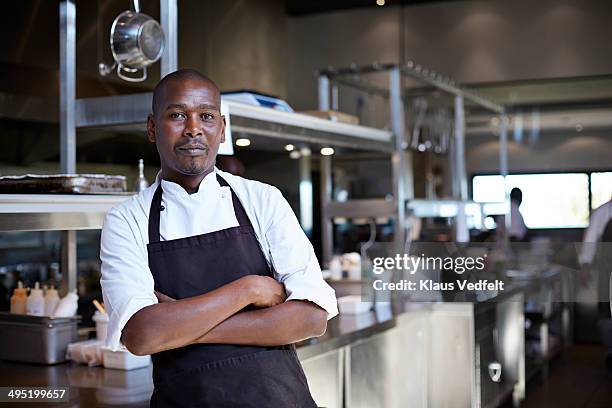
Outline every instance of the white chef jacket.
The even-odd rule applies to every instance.
[[[585,230],[582,247],[578,258],[581,265],[591,264],[594,259],[596,251],[596,244],[600,239],[608,222],[612,219],[612,200],[610,200],[593,211],[591,215],[589,225]]]
[[[509,236],[520,240],[524,238],[527,232],[527,229],[522,215],[519,209],[519,206],[517,202],[511,199],[510,206],[510,221]]]
[[[230,187],[221,187],[216,178],[216,172],[231,186],[246,211],[268,264],[274,268],[276,280],[284,284],[288,300],[309,300],[326,310],[328,319],[338,314],[335,292],[324,280],[312,246],[300,226],[291,208],[277,188],[263,183],[239,177],[216,169],[203,179],[197,192],[189,194],[178,184],[165,180],[161,180],[163,190],[162,201],[165,210],[160,212],[160,240],[164,241],[208,233],[239,225],[233,209]],[[106,214],[101,236],[101,283],[104,301],[109,315],[107,346],[115,350],[120,347],[121,332],[130,317],[143,308],[158,302],[154,292],[154,280],[148,265],[148,221],[151,202],[161,177],[158,173],[155,183],[137,195],[114,207]]]

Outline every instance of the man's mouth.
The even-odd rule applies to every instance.
[[[188,145],[184,145],[177,148],[178,151],[182,154],[193,156],[201,155],[207,152],[208,148],[204,145],[198,144],[190,144]]]

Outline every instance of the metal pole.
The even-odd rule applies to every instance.
[[[311,155],[301,155],[299,162],[299,175],[300,179],[299,190],[300,212],[300,223],[306,235],[310,238],[312,238],[313,219],[313,193],[311,171],[311,165],[312,159]]]
[[[76,42],[75,38],[76,26],[76,9],[73,0],[62,0],[60,4],[59,14],[60,22],[60,120],[60,172],[64,174],[72,174],[76,173],[76,138],[75,115],[76,61]]]
[[[59,7],[60,49],[60,108],[59,112],[60,132],[60,172],[64,174],[76,174],[76,130],[75,126],[76,84],[76,8],[73,0],[62,0]],[[60,265],[62,276],[62,287],[60,291],[64,294],[76,289],[77,275],[76,231],[61,231],[61,244]]]
[[[324,266],[327,266],[331,260],[333,255],[333,221],[330,217],[328,211],[328,207],[332,199],[332,160],[331,156],[321,156],[320,162],[321,192],[321,217],[322,221],[321,225],[322,241],[322,262]]]
[[[76,231],[74,230],[61,231],[61,254],[60,271],[62,275],[61,289],[60,292],[63,296],[67,293],[76,289],[77,285],[77,255],[76,257],[77,250]]]
[[[330,86],[329,77],[325,75],[319,75],[318,84],[318,109],[321,111],[325,111],[330,110]]]
[[[165,49],[161,58],[161,65],[160,78],[178,69],[178,28],[177,5],[177,0],[160,0],[160,7],[161,25],[164,31],[166,40]]]
[[[339,110],[339,90],[337,85],[333,85],[331,89],[331,106],[332,110],[337,111]]]
[[[466,169],[465,134],[465,121],[464,100],[462,95],[456,95],[454,104],[455,116],[455,158],[454,162],[455,166],[453,174],[454,174],[455,186],[458,200],[460,200],[456,220],[456,242],[469,242],[469,231],[467,225],[465,210],[465,202],[468,198]]]
[[[395,219],[394,244],[398,253],[403,250],[405,239],[405,216],[406,198],[413,198],[412,177],[412,165],[409,169],[406,162],[411,160],[411,155],[405,151],[406,144],[405,139],[405,128],[404,105],[401,93],[402,93],[401,75],[399,67],[394,67],[390,72],[389,84],[390,96],[390,113],[392,130],[395,137],[395,150],[392,156],[392,171],[393,193],[396,208],[395,215]]]
[[[502,177],[505,196],[505,202],[509,204],[509,193],[507,185],[508,165],[508,136],[507,115],[502,113],[499,117],[500,121],[500,162],[500,173]],[[508,234],[511,223],[509,212],[504,217],[504,225],[505,223],[504,233],[502,240],[507,244],[509,241],[509,234]]]

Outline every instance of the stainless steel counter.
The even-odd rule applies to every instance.
[[[441,354],[431,354],[435,347],[452,349],[453,355],[473,370],[479,343],[476,332],[493,330],[494,320],[496,305],[504,301],[514,302],[513,297],[525,291],[532,284],[528,282],[510,283],[496,296],[482,294],[471,298],[455,299],[459,303],[378,303],[375,311],[358,315],[343,315],[330,320],[325,336],[297,344],[298,354],[306,372],[315,399],[320,406],[332,407],[401,406],[408,396],[415,402],[412,406],[437,406],[430,394],[435,387],[432,383],[432,361]],[[81,407],[112,406],[146,407],[152,390],[151,367],[129,371],[82,366],[71,363],[52,366],[33,365],[0,361],[0,386],[70,386],[70,402],[59,406]],[[472,395],[478,390],[467,382],[461,389],[461,393]],[[448,347],[449,340],[465,348]],[[448,335],[453,335],[453,339],[443,340]],[[29,405],[19,403],[14,406],[24,407]],[[444,327],[452,321],[448,332]],[[522,302],[519,308],[522,314]]]

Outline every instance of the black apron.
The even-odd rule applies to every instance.
[[[251,407],[256,408],[317,407],[310,394],[306,379],[293,345],[269,347],[217,344],[194,344],[158,353],[152,355],[154,390],[151,400],[151,407]],[[176,299],[188,298],[206,293],[247,275],[273,276],[257,240],[251,223],[242,205],[231,188],[233,207],[239,226],[200,235],[160,242],[159,230],[162,192],[161,181],[153,197],[149,217],[149,229],[148,260],[157,291]],[[229,186],[218,174],[217,179],[221,186]]]

